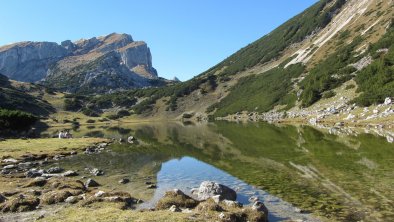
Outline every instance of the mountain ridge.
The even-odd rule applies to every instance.
[[[31,42],[31,41],[16,43],[0,47],[0,71],[11,79],[28,82],[36,82],[40,81],[47,86],[64,91],[73,92],[83,91],[91,93],[101,93],[115,90],[122,90],[141,87],[152,86],[151,80],[160,80],[161,84],[165,84],[165,80],[158,77],[157,72],[152,65],[152,56],[149,48],[145,42],[141,41],[134,41],[131,35],[112,33],[106,36],[96,37],[88,39],[83,39],[73,42],[69,40],[64,41],[59,44],[52,42]],[[112,58],[116,53],[117,60],[112,64],[107,64],[107,68],[98,66],[94,69],[85,66],[91,66],[95,62],[106,57]],[[87,75],[89,79],[96,78],[94,83],[87,81],[83,82],[81,87],[76,80],[85,79]],[[110,73],[111,78],[101,78],[105,73]],[[95,86],[100,84],[101,88],[96,90]],[[116,82],[123,82],[126,84],[117,85]],[[74,84],[69,86],[70,83]]]

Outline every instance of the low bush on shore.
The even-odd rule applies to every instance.
[[[37,117],[29,113],[17,110],[14,110],[0,109],[0,130],[24,130],[30,128],[38,119]]]

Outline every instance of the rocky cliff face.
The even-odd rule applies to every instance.
[[[23,42],[5,46],[0,48],[0,72],[4,74],[12,79],[20,81],[32,82],[37,81],[45,77],[47,71],[50,64],[58,61],[64,57],[68,54],[67,50],[61,46],[55,43],[45,42]]]
[[[152,65],[152,57],[149,48],[145,42],[134,41],[130,35],[114,33],[103,37],[84,39],[74,42],[68,40],[64,41],[60,44],[48,42],[22,42],[0,47],[0,72],[12,79],[20,81],[31,82],[41,81],[48,86],[66,91],[73,92],[87,91],[92,92],[105,92],[122,89],[151,86],[154,81],[156,84],[165,82],[159,79],[156,71]]]

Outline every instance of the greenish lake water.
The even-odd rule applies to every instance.
[[[196,187],[204,180],[214,180],[237,190],[239,201],[247,205],[249,196],[257,195],[264,201],[270,211],[270,221],[281,221],[289,218],[310,221],[318,221],[317,217],[341,221],[394,221],[394,145],[384,136],[352,130],[339,131],[338,129],[320,130],[306,126],[277,126],[264,123],[255,123],[241,124],[221,122],[200,125],[183,125],[179,123],[150,123],[130,125],[83,127],[73,132],[75,137],[94,136],[127,140],[128,135],[134,135],[138,140],[138,144],[116,143],[112,145],[110,151],[92,155],[80,155],[60,161],[58,165],[80,171],[82,175],[89,175],[84,168],[98,168],[104,170],[105,176],[93,177],[107,189],[124,190],[146,202],[139,207],[152,207],[166,190],[178,188],[188,193],[191,188]],[[151,182],[158,185],[158,189],[147,189],[145,182]],[[129,178],[131,182],[124,185],[117,184],[121,178]],[[47,133],[54,134],[56,129],[50,129]]]

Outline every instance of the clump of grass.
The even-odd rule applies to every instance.
[[[37,197],[32,196],[28,195],[30,196],[17,196],[9,200],[0,206],[1,211],[4,212],[22,212],[35,210],[38,205],[39,205],[40,201]]]
[[[330,90],[325,92],[324,92],[322,96],[322,98],[327,98],[325,99],[330,98],[331,98],[335,96],[336,94],[334,91]]]
[[[168,209],[173,205],[177,206],[178,207],[193,208],[197,206],[199,202],[188,196],[182,193],[183,192],[181,192],[170,191],[166,192],[163,198],[159,200],[155,208],[161,210]]]

